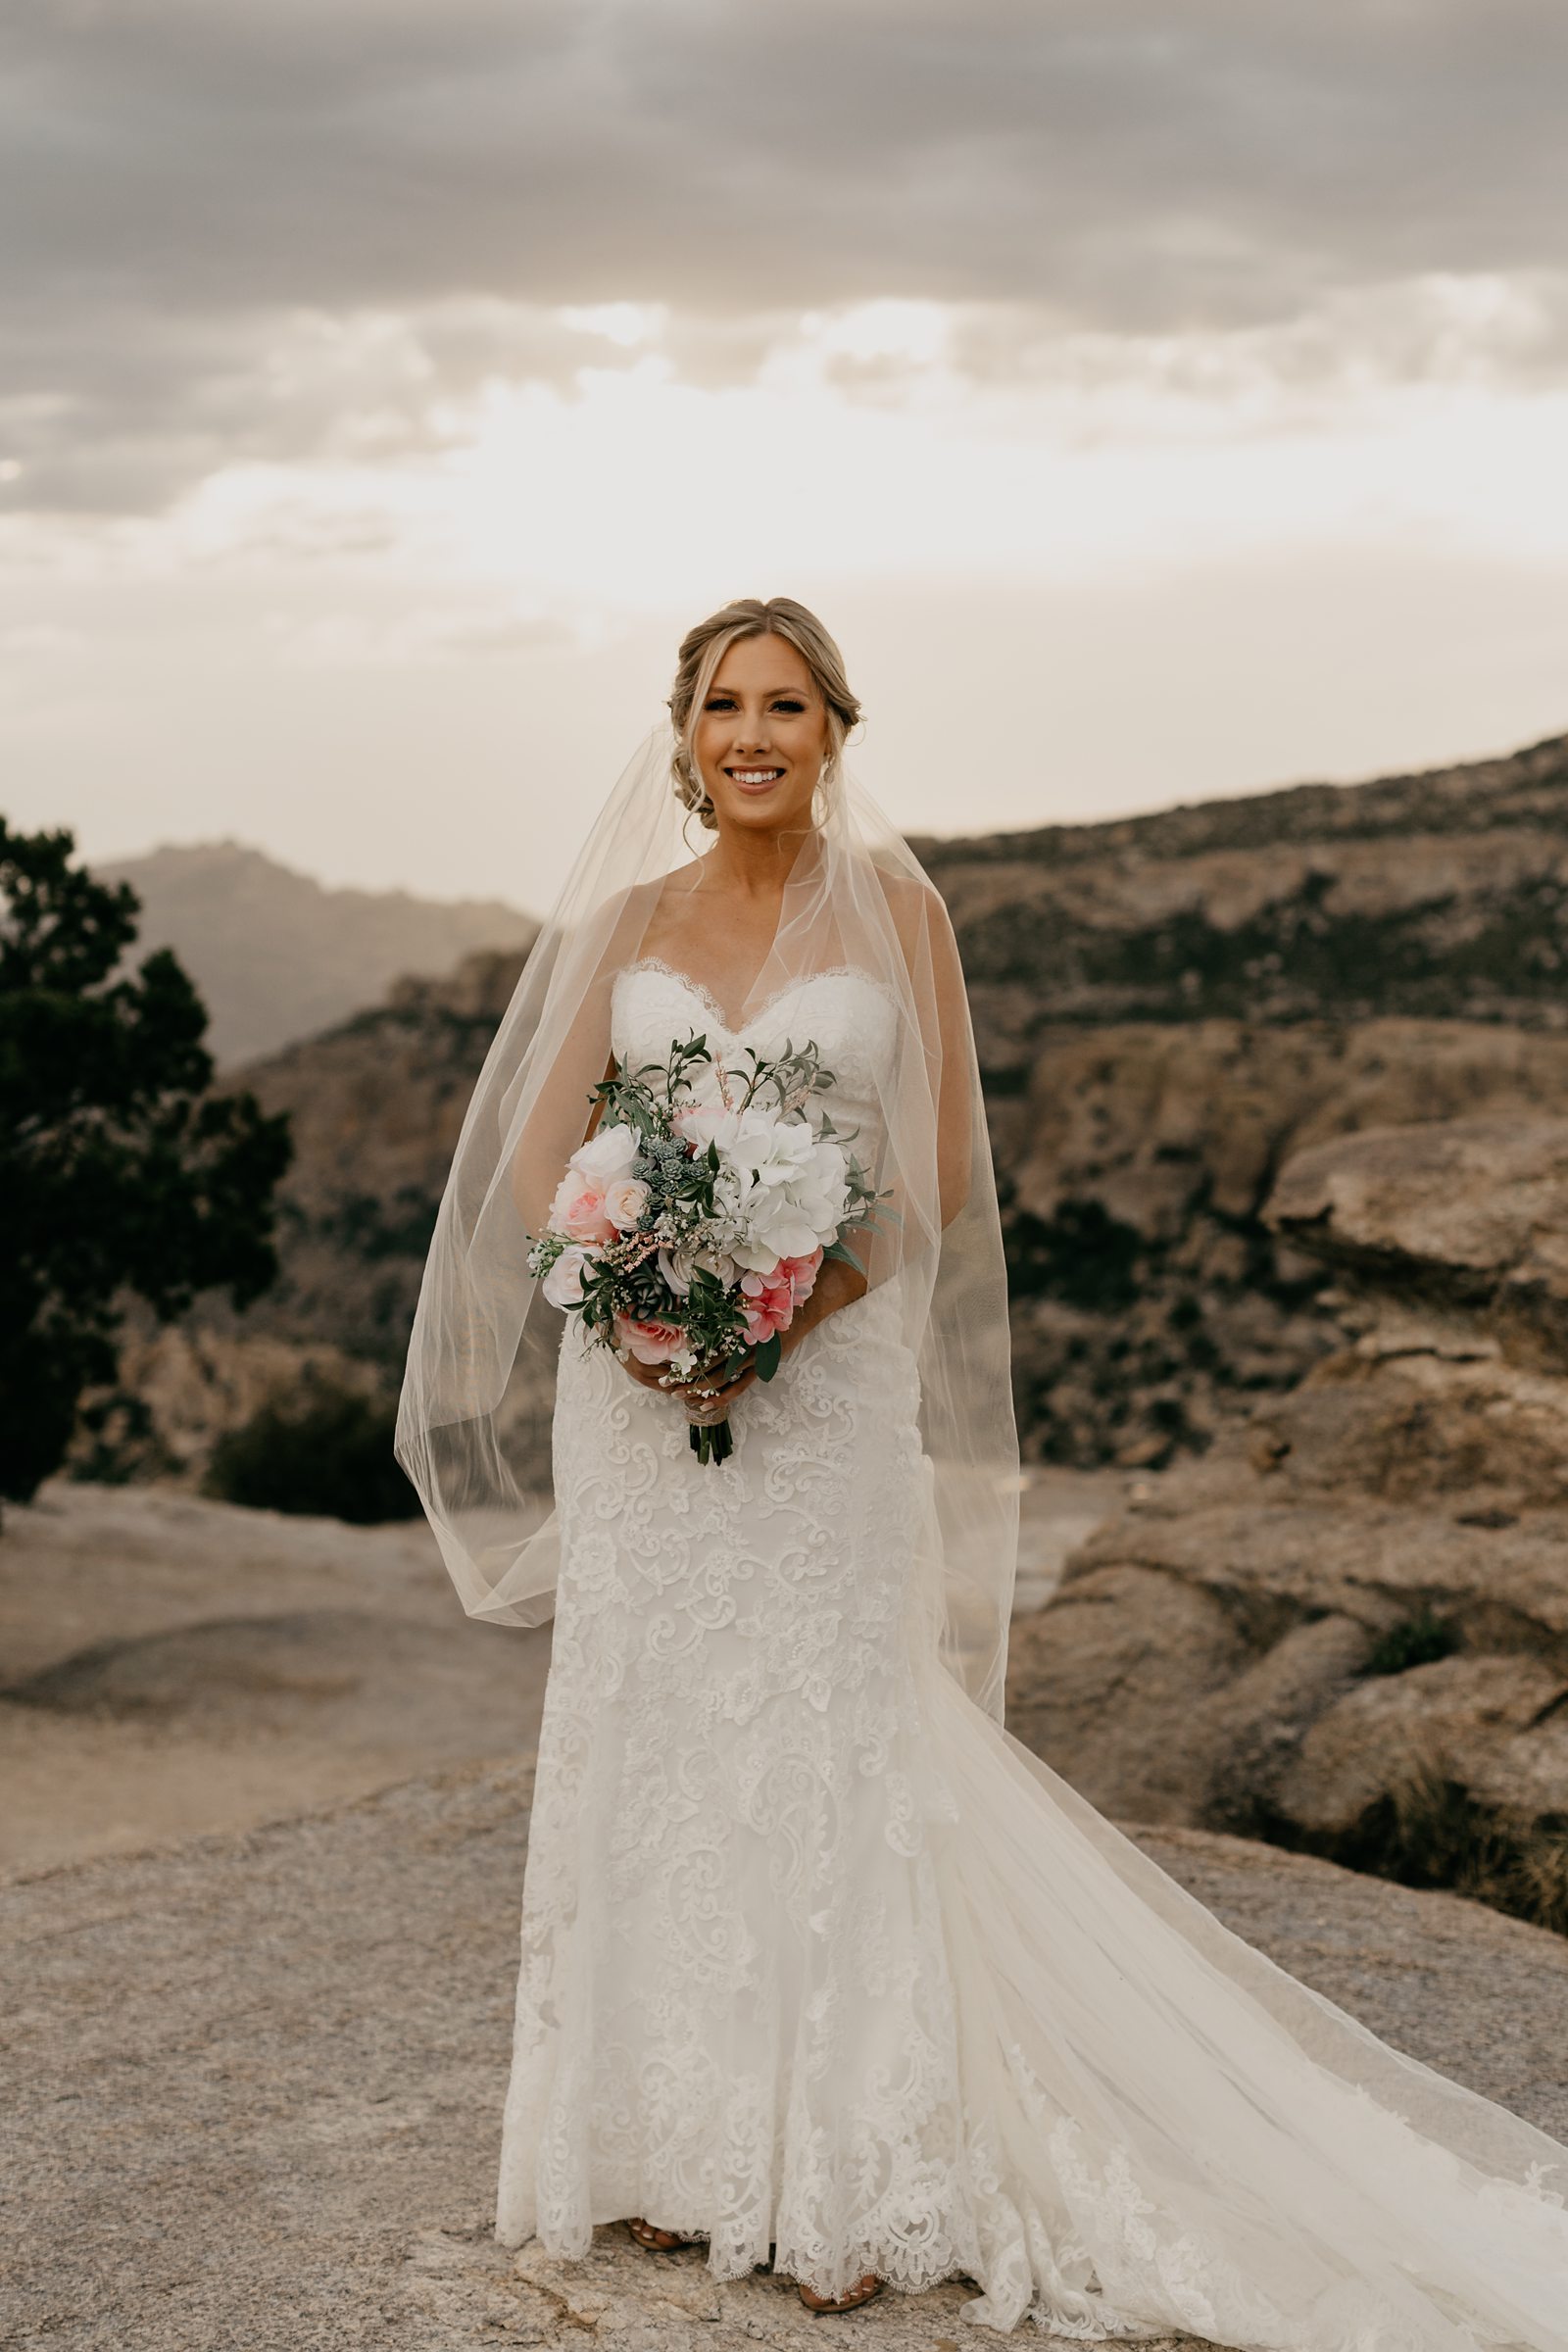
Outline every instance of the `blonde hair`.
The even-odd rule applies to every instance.
[[[825,781],[836,771],[847,735],[860,717],[860,704],[849,686],[841,651],[818,617],[795,599],[779,597],[764,600],[739,598],[691,628],[680,644],[677,672],[668,702],[677,740],[670,765],[677,797],[710,830],[717,826],[713,807],[700,776],[693,746],[696,721],[718,667],[731,645],[750,637],[771,634],[787,640],[804,658],[825,705],[828,742],[822,772]]]

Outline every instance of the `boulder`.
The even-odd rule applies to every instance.
[[[1446,1871],[1477,1892],[1568,1928],[1568,1120],[1475,1118],[1367,1131],[1312,1146],[1282,1168],[1265,1211],[1275,1229],[1333,1268],[1342,1343],[1290,1392],[1220,1431],[1205,1455],[1132,1485],[1125,1504],[1070,1555],[1054,1597],[1015,1628],[1007,1706],[1010,1725],[1103,1810],[1266,1837],[1415,1878]]]
[[[1266,1209],[1269,1224],[1296,1244],[1359,1276],[1390,1281],[1408,1296],[1473,1311],[1482,1332],[1495,1334],[1505,1350],[1560,1368],[1568,1366],[1568,1121],[1493,1116],[1365,1131],[1298,1153],[1282,1173]]]
[[[1502,1810],[1568,1818],[1568,1674],[1527,1656],[1461,1654],[1361,1682],[1325,1707],[1308,1726],[1273,1793],[1281,1812],[1319,1841],[1348,1839],[1363,1829],[1392,1787],[1390,1762],[1406,1764],[1398,1777],[1408,1784],[1426,1767],[1457,1780],[1477,1800]]]

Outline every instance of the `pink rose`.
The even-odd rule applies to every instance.
[[[669,1363],[686,1347],[686,1335],[678,1326],[659,1320],[640,1320],[617,1314],[613,1326],[616,1345],[644,1364],[655,1365]]]
[[[631,1129],[619,1125],[601,1128],[571,1155],[552,1205],[549,1222],[554,1229],[577,1243],[606,1243],[615,1238],[616,1228],[607,1209],[606,1195],[611,1187],[627,1177],[638,1151],[638,1139]]]
[[[740,1287],[746,1320],[746,1337],[751,1344],[760,1345],[788,1327],[793,1317],[796,1296],[789,1278],[781,1269],[787,1261],[780,1261],[769,1274],[747,1273],[743,1278]]]
[[[607,1210],[604,1190],[571,1170],[558,1190],[550,1213],[550,1226],[576,1243],[606,1243],[615,1238],[616,1229]]]
[[[630,1177],[623,1177],[613,1181],[606,1187],[603,1197],[604,1211],[616,1230],[627,1231],[638,1225],[647,1207],[650,1198],[650,1190],[646,1182]]]

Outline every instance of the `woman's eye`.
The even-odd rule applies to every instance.
[[[807,706],[800,700],[781,698],[775,701],[774,708],[786,713],[797,714],[802,713]],[[705,706],[706,710],[715,711],[734,708],[733,698],[724,696],[710,699]]]

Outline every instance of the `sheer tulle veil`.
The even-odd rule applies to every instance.
[[[712,845],[674,791],[675,726],[663,716],[636,749],[595,819],[491,1044],[461,1132],[424,1271],[400,1404],[395,1450],[422,1500],[466,1611],[481,1618],[526,1628],[551,1615],[559,1558],[553,1515],[540,1519],[541,1439],[563,1330],[524,1262],[567,1157],[584,1137],[592,1091],[612,1060],[611,993],[616,973],[639,960],[663,883]],[[808,832],[793,861],[771,946],[741,1004],[709,1006],[709,1046],[733,1061],[757,1018],[806,976],[849,968],[866,972],[898,1006],[900,1048],[855,1149],[887,1200],[866,1267],[873,1284],[896,1284],[902,1339],[917,1358],[923,1401],[924,1556],[910,1563],[911,1584],[943,1660],[971,1697],[999,1721],[1016,1557],[1018,1458],[1010,1391],[1005,1281],[994,1176],[963,980],[946,909],[904,840],[838,755],[825,765]]]

